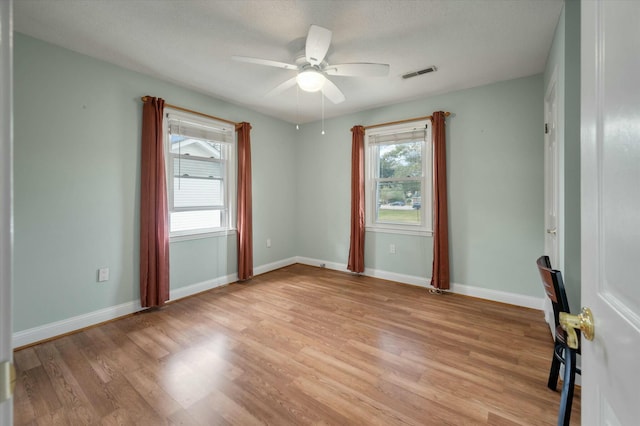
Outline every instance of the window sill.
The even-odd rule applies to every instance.
[[[428,237],[433,236],[433,231],[421,230],[402,229],[394,228],[387,228],[367,226],[365,229],[366,232],[372,232],[394,234],[410,235]]]
[[[212,232],[198,233],[182,235],[170,236],[170,243],[191,240],[210,238],[214,238],[226,236],[236,234],[236,229],[230,229],[228,230],[224,230]]]

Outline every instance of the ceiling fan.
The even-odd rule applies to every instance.
[[[272,96],[280,93],[298,84],[299,88],[308,92],[316,92],[320,90],[334,105],[342,102],[346,99],[341,90],[327,77],[329,76],[368,77],[383,77],[389,74],[389,65],[376,63],[350,63],[329,65],[325,59],[331,42],[332,32],[325,28],[315,25],[311,25],[307,36],[304,54],[300,54],[294,64],[257,58],[241,56],[233,56],[232,59],[239,61],[297,71],[297,75],[285,81],[266,94]]]

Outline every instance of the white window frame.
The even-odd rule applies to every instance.
[[[165,164],[167,187],[167,195],[169,219],[169,226],[171,226],[171,212],[185,211],[189,209],[174,208],[173,181],[173,160],[174,156],[171,152],[170,129],[170,120],[179,120],[182,124],[209,128],[221,131],[229,132],[231,142],[217,141],[228,145],[227,156],[224,166],[223,205],[221,209],[221,226],[214,228],[202,228],[170,232],[170,241],[176,241],[212,237],[226,235],[236,230],[237,166],[237,142],[235,130],[231,124],[170,108],[165,108],[163,121]]]
[[[429,119],[408,123],[404,123],[367,129],[365,134],[365,231],[405,234],[412,235],[429,236],[433,234],[432,212],[433,206],[433,158],[432,125]],[[376,221],[377,195],[377,183],[380,179],[376,176],[378,165],[379,155],[378,144],[372,143],[375,136],[399,134],[419,130],[425,130],[425,139],[422,145],[422,176],[418,178],[422,183],[421,206],[419,210],[421,217],[421,224],[405,224]]]

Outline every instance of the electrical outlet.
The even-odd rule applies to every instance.
[[[396,245],[394,244],[390,244],[389,247],[389,253],[391,254],[395,254],[396,252]]]
[[[269,248],[271,247],[271,240],[269,237],[266,241],[266,247]]]
[[[98,282],[104,282],[109,280],[109,268],[100,268],[98,271]]]

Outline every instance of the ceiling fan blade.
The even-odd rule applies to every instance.
[[[332,36],[332,32],[325,28],[315,25],[311,25],[308,34],[306,41],[305,53],[306,59],[311,65],[319,65],[324,60],[329,48]]]
[[[277,86],[266,94],[265,97],[269,97],[277,95],[290,88],[296,85],[297,84],[296,77],[287,80]]]
[[[280,68],[292,70],[297,70],[298,66],[282,62],[257,58],[241,56],[232,56],[232,59],[237,61],[250,63]]]
[[[350,63],[346,64],[328,65],[323,71],[328,75],[345,76],[370,77],[381,77],[388,76],[390,67],[388,64],[370,63]]]
[[[322,89],[323,94],[334,104],[338,104],[342,102],[346,99],[343,93],[331,80],[327,79]]]

